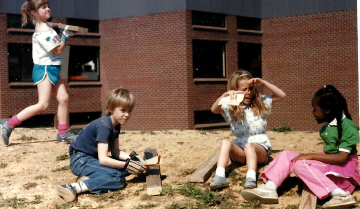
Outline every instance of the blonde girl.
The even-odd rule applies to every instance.
[[[9,145],[9,140],[12,130],[23,121],[41,113],[47,109],[50,103],[51,95],[54,95],[57,99],[59,103],[58,110],[58,117],[59,121],[57,139],[59,141],[75,139],[75,135],[67,131],[68,127],[68,104],[69,98],[65,86],[59,76],[61,65],[61,55],[65,47],[68,36],[73,33],[68,31],[66,27],[62,34],[61,39],[58,35],[47,23],[51,13],[48,0],[27,0],[22,6],[23,26],[29,22],[33,23],[35,26],[35,31],[32,37],[32,56],[34,64],[32,75],[35,85],[37,85],[38,93],[38,103],[30,106],[24,109],[19,113],[3,124],[1,126],[1,138],[5,145]]]
[[[234,161],[247,165],[248,170],[246,177],[245,188],[252,188],[256,187],[256,176],[257,164],[265,164],[268,162],[269,154],[271,151],[271,144],[267,136],[265,135],[267,123],[266,119],[270,112],[273,103],[282,100],[286,95],[282,90],[266,81],[259,78],[253,78],[249,72],[242,70],[232,74],[228,81],[228,91],[224,93],[216,100],[211,109],[214,114],[222,114],[226,121],[230,123],[231,128],[234,134],[237,138],[232,142],[225,140],[221,141],[220,151],[217,164],[216,174],[210,186],[211,190],[229,186],[229,183],[225,176],[225,168],[228,164],[230,158]],[[236,99],[238,94],[243,94],[244,98],[242,102],[238,106],[230,105],[218,105],[219,101],[223,98],[228,96],[232,99]],[[265,96],[258,93],[257,87],[263,86],[273,93]]]

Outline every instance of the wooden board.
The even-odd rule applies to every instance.
[[[162,190],[162,185],[160,171],[160,166],[159,165],[155,165],[148,168],[146,172],[147,193],[149,195],[160,195]],[[145,156],[145,159],[150,159],[158,155],[156,149],[147,148],[144,152]]]
[[[68,30],[81,33],[87,33],[88,31],[88,29],[82,27],[69,25]],[[47,22],[47,24],[53,28],[65,29],[66,25],[66,24],[59,23]]]
[[[304,186],[302,192],[301,198],[299,206],[299,209],[316,209],[317,202],[317,198],[309,188],[304,184]]]
[[[220,148],[218,148],[205,162],[201,164],[195,172],[189,177],[189,181],[192,182],[199,182],[201,183],[206,182],[212,173],[216,168]]]

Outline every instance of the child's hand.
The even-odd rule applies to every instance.
[[[145,164],[145,160],[142,156],[138,154],[134,151],[132,151],[129,156],[130,156],[131,160],[135,161],[139,161],[143,164]]]
[[[130,158],[128,158],[124,167],[125,171],[129,172],[131,174],[138,175],[142,173],[146,170],[146,166],[144,166],[141,162],[137,161],[130,160]]]
[[[67,24],[64,30],[63,29],[63,33],[68,39],[68,37],[73,35],[75,33],[73,32],[68,30],[68,26]]]
[[[224,97],[229,96],[230,98],[230,100],[236,100],[237,96],[235,95],[239,94],[243,94],[246,92],[242,91],[239,91],[231,90],[229,91],[224,93]]]
[[[313,159],[313,155],[311,154],[302,154],[298,155],[295,159],[295,163],[297,160],[312,160]]]
[[[250,82],[248,83],[254,86],[259,86],[264,85],[264,81],[262,79],[258,78],[253,78],[251,79],[247,82]]]

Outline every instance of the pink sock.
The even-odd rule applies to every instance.
[[[16,115],[14,116],[9,120],[7,122],[8,125],[12,127],[15,127],[21,124],[21,122]]]
[[[59,124],[58,127],[59,134],[62,135],[66,134],[67,128],[68,130],[68,125],[66,124]]]

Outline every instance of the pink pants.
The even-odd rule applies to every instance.
[[[261,176],[266,183],[270,179],[278,188],[288,176],[293,172],[300,178],[319,199],[323,199],[327,197],[332,191],[339,187],[331,180],[325,175],[325,171],[327,164],[318,161],[312,160],[299,160],[295,162],[294,159],[300,154],[292,151],[283,151],[269,165],[261,175]]]

